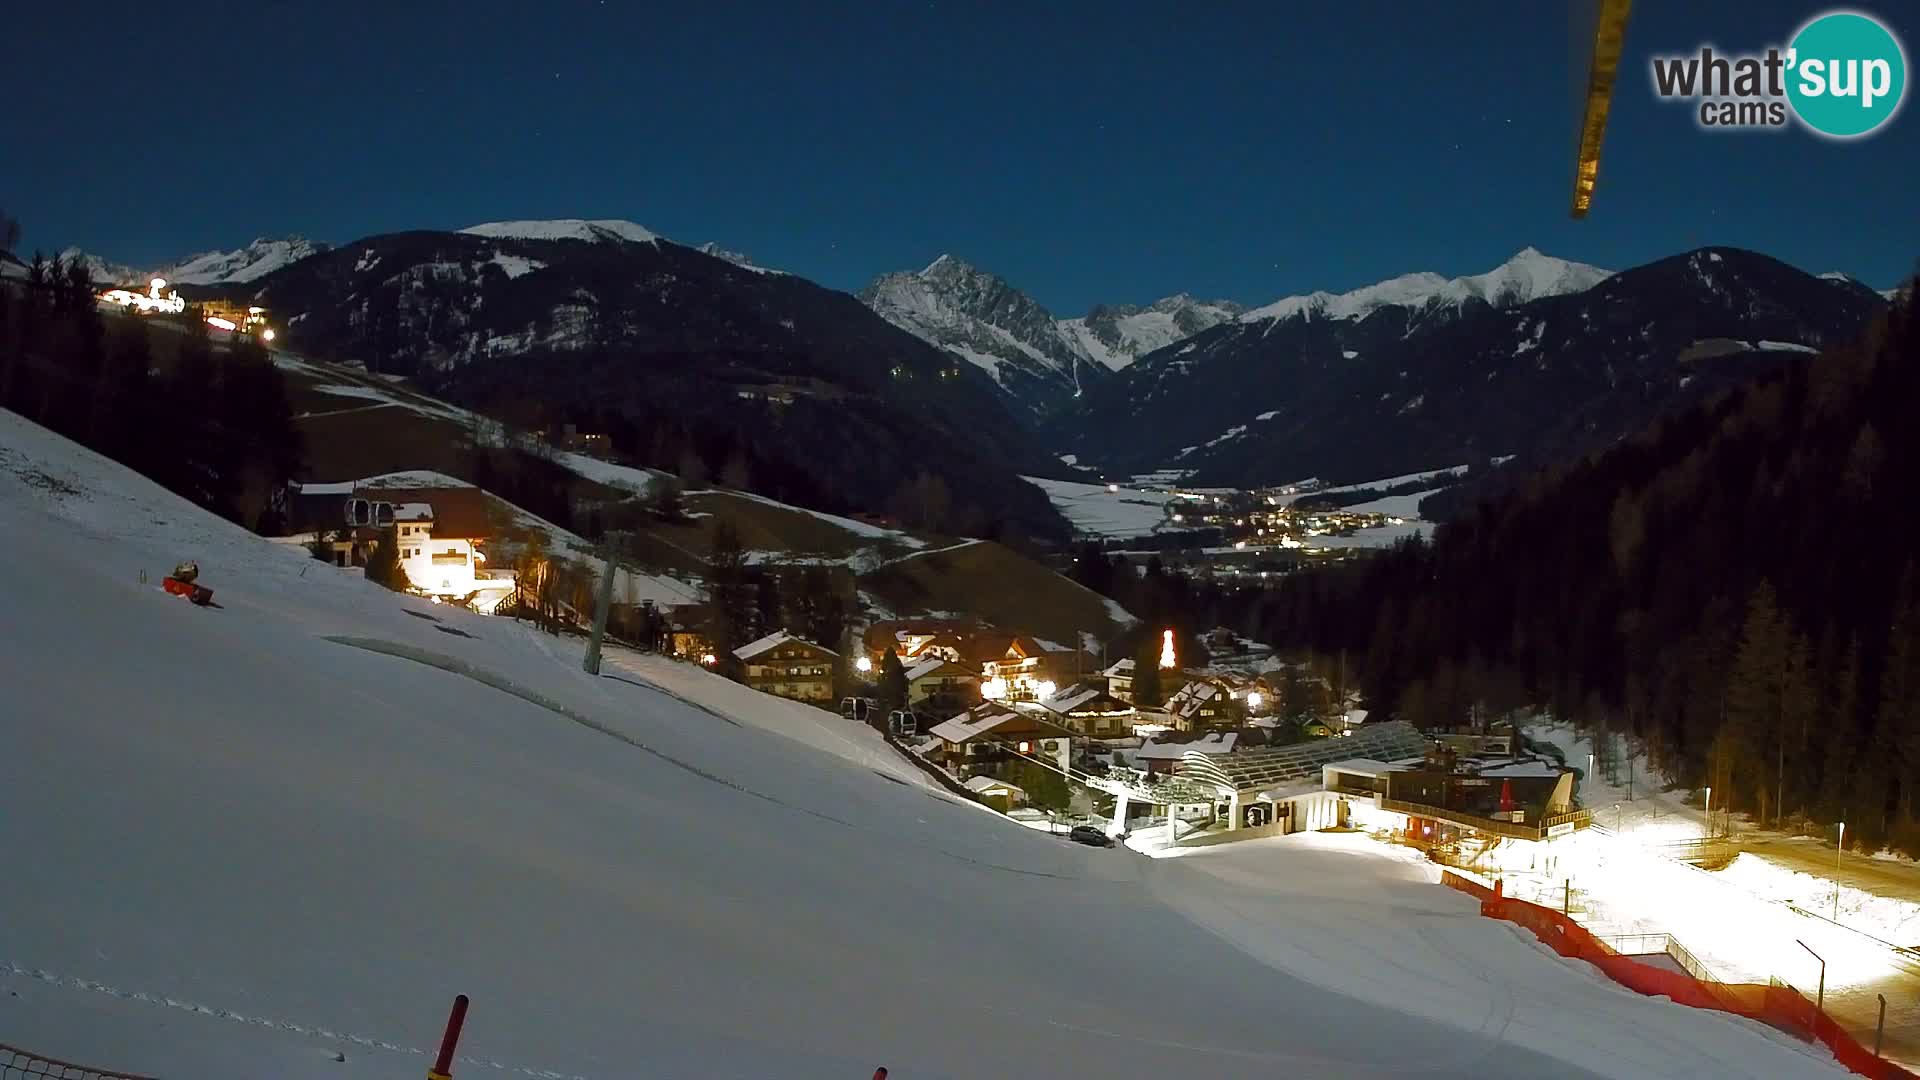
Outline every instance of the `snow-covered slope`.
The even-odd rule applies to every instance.
[[[1060,325],[1091,358],[1117,371],[1137,358],[1240,316],[1244,308],[1229,301],[1200,301],[1185,294],[1164,298],[1144,309],[1130,305],[1100,305],[1083,318],[1060,321]]]
[[[1301,316],[1331,319],[1362,319],[1384,306],[1419,309],[1456,308],[1475,298],[1499,309],[1545,297],[1585,291],[1610,276],[1611,272],[1585,264],[1554,258],[1528,246],[1502,265],[1487,273],[1449,279],[1433,272],[1411,273],[1337,295],[1321,291],[1302,296],[1288,297],[1241,314],[1240,321],[1250,323]]]
[[[630,221],[615,219],[584,220],[580,219],[551,219],[492,222],[475,225],[458,231],[484,237],[542,240],[576,239],[591,242],[615,242],[656,243],[661,237],[647,229]]]
[[[423,1069],[453,993],[473,997],[456,1076],[865,1078],[882,1063],[903,1079],[1027,1074],[1041,1060],[1073,1074],[1121,1078],[1245,1073],[1434,1079],[1840,1075],[1745,1024],[1633,995],[1547,955],[1458,895],[1427,885],[1423,866],[1261,841],[1211,865],[1208,851],[1165,863],[1065,844],[931,789],[873,738],[830,714],[759,699],[701,673],[613,662],[599,679],[580,672],[578,643],[398,597],[216,519],[68,442],[0,412],[0,580],[12,619],[35,628],[0,651],[8,707],[0,727],[0,844],[25,875],[0,898],[0,1038],[51,1056],[170,1077],[371,1080]],[[223,608],[199,609],[158,592],[152,575],[192,556]]]

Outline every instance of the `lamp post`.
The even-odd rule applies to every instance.
[[[1841,858],[1844,847],[1844,839],[1845,821],[1839,823],[1836,845],[1836,874],[1834,884],[1834,910],[1833,921],[1838,923],[1840,892],[1840,883],[1839,876],[1841,869]]]
[[[1815,952],[1802,941],[1796,938],[1796,942],[1819,962],[1820,966],[1819,985],[1817,993],[1816,1009],[1823,1011],[1824,1001],[1824,987],[1826,962],[1819,954]]]
[[[1706,834],[1709,839],[1712,835],[1711,812],[1711,802],[1712,786],[1708,785],[1705,789],[1705,802]]]

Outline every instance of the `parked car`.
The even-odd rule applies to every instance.
[[[1068,838],[1074,842],[1085,844],[1092,846],[1110,847],[1115,844],[1115,840],[1099,828],[1089,825],[1076,825],[1069,831]]]

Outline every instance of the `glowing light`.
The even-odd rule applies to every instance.
[[[1243,539],[1242,541],[1236,541],[1235,546],[1236,550],[1243,549],[1246,547],[1246,543]]]
[[[1117,484],[1109,483],[1106,487],[1110,493],[1117,493],[1119,489]]]
[[[711,652],[704,654],[701,658],[701,663],[705,666],[713,666],[717,664],[717,657]]]
[[[273,341],[276,335],[274,330],[269,328],[262,331],[262,339],[269,342]]]
[[[210,325],[222,330],[231,331],[236,330],[236,324],[231,321],[221,317],[212,316],[206,318],[206,322]]]
[[[164,278],[156,277],[150,280],[150,295],[157,296],[160,290],[166,288],[167,282]]]
[[[1004,698],[1007,692],[1007,686],[1005,680],[996,676],[983,683],[981,687],[982,696],[990,700],[998,700]]]
[[[1246,699],[1248,708],[1257,710],[1261,705],[1264,699],[1261,693],[1257,691],[1250,691],[1247,695]]]
[[[1033,746],[1031,742],[1022,740],[1018,744],[1018,751],[1023,754],[1031,753]]]
[[[1163,669],[1170,669],[1176,667],[1176,659],[1173,632],[1170,628],[1163,630],[1162,647],[1158,666]]]
[[[872,662],[869,657],[861,656],[856,661],[855,665],[857,670],[862,673],[869,673],[872,669]]]
[[[1055,693],[1057,688],[1054,682],[1047,680],[1039,683],[1036,689],[1040,700],[1046,700],[1051,698]]]
[[[1181,523],[1183,519],[1181,514],[1176,513],[1172,515],[1172,521],[1176,523]]]

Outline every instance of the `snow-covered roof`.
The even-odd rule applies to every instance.
[[[1168,700],[1165,707],[1169,713],[1183,717],[1190,717],[1208,702],[1221,695],[1221,688],[1212,683],[1203,681],[1194,681],[1186,684]]]
[[[1361,776],[1376,777],[1386,773],[1403,770],[1407,766],[1369,758],[1352,758],[1325,764],[1322,770],[1333,770]]]
[[[779,631],[752,642],[735,650],[734,655],[739,659],[745,661],[765,653],[783,644],[794,643],[832,655],[838,656],[834,651],[804,640],[784,631]]]
[[[1058,713],[1069,713],[1106,694],[1107,690],[1097,685],[1081,684],[1059,693],[1044,702],[1048,708]]]
[[[920,661],[905,670],[905,678],[910,683],[938,672],[943,668],[950,666],[959,669],[957,674],[972,674],[965,667],[941,657],[934,657]]]
[[[960,714],[931,728],[928,733],[950,743],[963,743],[1012,721],[1024,719],[1014,711],[995,708],[975,710]]]
[[[314,496],[351,496],[355,489],[355,481],[330,483],[295,483],[294,487],[299,494]]]
[[[1238,739],[1238,734],[1231,732],[1223,733],[1215,732],[1198,739],[1182,743],[1164,743],[1150,742],[1143,744],[1133,756],[1148,760],[1179,760],[1188,752],[1216,755],[1231,753]]]
[[[974,776],[965,781],[964,785],[967,789],[976,793],[984,794],[999,790],[1026,795],[1025,790],[1016,785],[990,776]]]
[[[394,517],[396,522],[430,522],[434,520],[434,512],[431,504],[422,502],[405,502],[394,505]]]
[[[1131,658],[1124,658],[1110,665],[1102,674],[1108,677],[1130,677],[1134,674],[1135,661]]]

